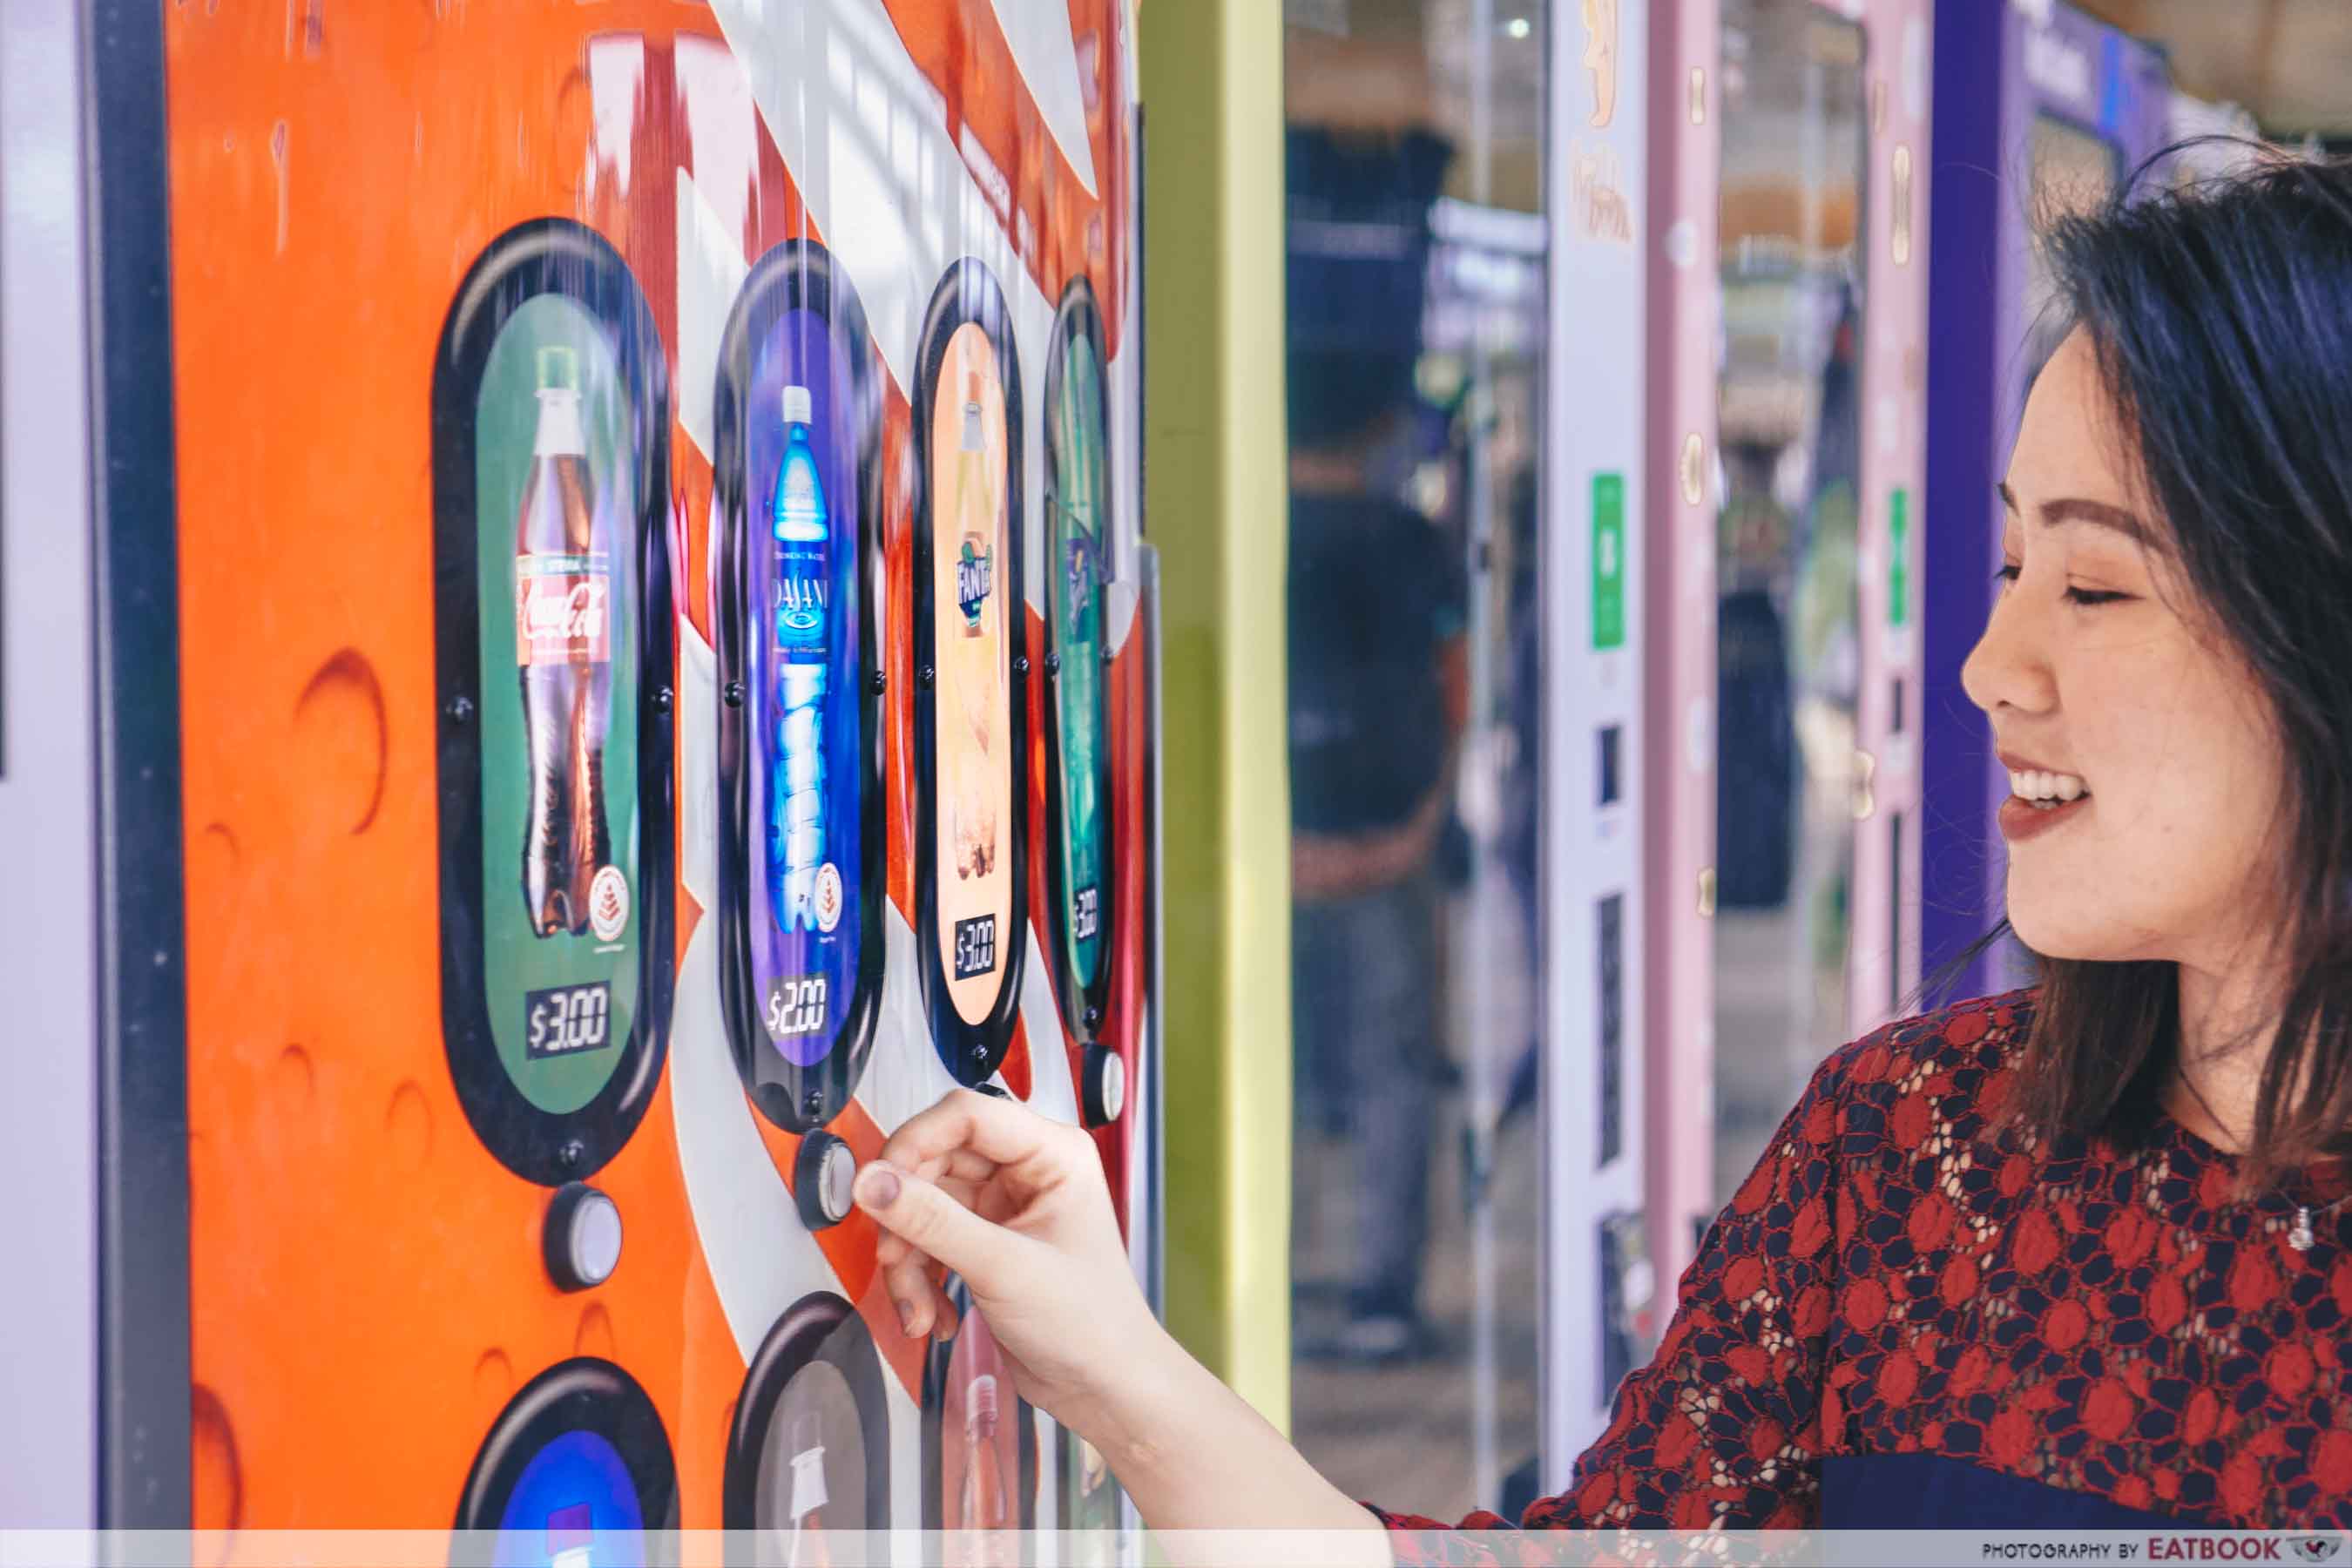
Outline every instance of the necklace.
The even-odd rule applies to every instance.
[[[2299,1254],[2306,1252],[2315,1245],[2316,1237],[2312,1225],[2315,1210],[2307,1205],[2297,1204],[2294,1222],[2286,1237],[2287,1244]],[[2177,1073],[2179,1079],[2205,1111],[2214,1127],[2226,1131],[2226,1128],[2209,1102],[2186,1073]],[[2322,1215],[2331,1214],[2347,1202],[2352,1202],[2352,1192],[2323,1206],[2315,1212]]]

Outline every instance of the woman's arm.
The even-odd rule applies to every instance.
[[[932,1332],[947,1309],[929,1272],[934,1260],[958,1271],[1011,1358],[1022,1395],[1097,1445],[1153,1529],[1346,1529],[1375,1521],[1407,1531],[1446,1528],[1434,1520],[1370,1510],[1349,1501],[1160,1328],[1134,1284],[1090,1137],[1010,1103],[964,1090],[908,1122],[858,1180],[857,1199],[883,1225],[887,1284],[912,1333]],[[1675,1313],[1652,1362],[1619,1386],[1607,1431],[1577,1461],[1566,1492],[1534,1503],[1522,1521],[1528,1527],[1766,1528],[1811,1524],[1818,1515],[1819,1456],[1834,1438],[1837,1402],[1823,1363],[1836,1299],[1842,1142],[1870,1137],[1843,1125],[1847,1064],[1885,1035],[1832,1055],[1782,1124],[1680,1281]],[[1506,1521],[1481,1512],[1453,1528],[1499,1529]],[[1388,1551],[1368,1534],[1368,1562],[1388,1561]]]

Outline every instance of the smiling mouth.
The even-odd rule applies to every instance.
[[[2009,771],[2013,798],[2039,810],[2050,811],[2087,797],[2090,793],[2084,780],[2076,775],[2047,770],[2012,770]]]

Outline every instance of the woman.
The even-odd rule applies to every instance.
[[[2005,586],[1964,676],[2010,771],[2008,921],[2044,962],[2040,985],[1895,1024],[1829,1057],[1703,1245],[1653,1363],[1621,1385],[1608,1428],[1526,1525],[2131,1526],[2181,1521],[2279,1529],[2352,1525],[2352,1186],[2338,1162],[2352,1111],[2352,172],[2274,163],[2246,177],[2061,223],[2047,240],[2074,328],[2033,387],[2003,489]],[[1153,1527],[1427,1526],[1344,1498],[1157,1327],[1132,1284],[1088,1141],[1012,1105],[961,1094],[907,1123],[859,1179],[857,1199],[884,1226],[887,1285],[916,1336],[940,1324],[931,1259],[960,1272],[1018,1368],[1021,1392],[1099,1447]]]

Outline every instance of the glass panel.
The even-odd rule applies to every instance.
[[[1806,0],[1725,0],[1720,235],[1725,342],[1718,407],[1723,500],[1719,533],[1717,961],[1717,1183],[1726,1202],[1822,1056],[1843,1038],[1860,658],[1857,542],[1863,258],[1858,240],[1865,154],[1862,29]]]
[[[1348,1490],[1455,1514],[1522,1492],[1534,1475],[1540,1311],[1537,932],[1539,669],[1538,478],[1545,333],[1545,223],[1540,214],[1546,10],[1527,0],[1292,0],[1287,48],[1291,458],[1289,709],[1293,795],[1295,991],[1294,1430],[1307,1455]]]

